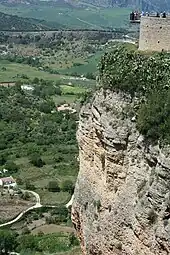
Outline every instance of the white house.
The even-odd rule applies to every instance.
[[[7,188],[11,187],[15,187],[17,184],[15,180],[14,180],[12,176],[8,177],[0,178],[0,186],[7,187]]]

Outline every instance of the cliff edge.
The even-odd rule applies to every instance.
[[[75,190],[75,196],[72,209],[72,219],[80,239],[83,255],[166,255],[170,254],[170,136],[170,55],[165,53],[159,53],[148,55],[142,54],[130,45],[117,47],[111,52],[106,53],[101,60],[99,67],[98,89],[91,100],[83,106],[81,111],[77,138],[79,146],[79,153],[80,169]]]
[[[79,150],[80,170],[75,190],[75,197],[72,212],[72,219],[81,242],[83,254],[88,254],[97,255],[101,254],[152,255],[165,255],[170,254],[170,163],[170,151],[168,146],[161,148],[146,144],[142,135],[140,135],[136,128],[135,117],[129,117],[129,109],[135,107],[135,100],[132,100],[130,96],[126,96],[122,93],[117,93],[108,90],[103,92],[102,88],[95,96],[91,102],[83,107],[80,116],[80,121],[77,135],[79,146]]]

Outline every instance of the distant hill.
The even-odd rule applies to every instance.
[[[79,5],[89,5],[101,7],[109,7],[111,8],[116,6],[117,7],[127,7],[138,8],[142,9],[146,11],[159,11],[170,10],[170,1],[168,0],[64,0],[67,1],[67,2]]]
[[[129,27],[129,15],[132,9],[135,9],[147,11],[159,11],[170,10],[170,0],[45,0],[0,0],[0,11],[2,12],[0,15],[0,30],[33,30],[64,29],[68,28],[71,29],[85,29],[122,28],[128,28],[133,30],[132,26]],[[15,14],[16,16],[11,16]]]
[[[45,30],[53,28],[61,28],[62,26],[58,24],[55,23],[55,24],[41,20],[36,19],[19,17],[20,16],[7,14],[0,12],[0,31],[5,30],[20,30],[24,31],[37,30]]]
[[[70,8],[75,7],[102,7],[106,8],[121,7],[125,7],[138,8],[142,9],[146,11],[159,11],[170,10],[170,0],[45,0],[47,1],[41,0],[0,0],[0,3],[10,5],[12,6],[18,4],[27,4],[27,6],[33,4],[33,5],[37,4],[39,5],[40,4],[44,5],[48,2],[55,3],[55,6],[62,7]]]

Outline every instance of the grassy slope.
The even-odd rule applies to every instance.
[[[73,66],[68,69],[66,69],[60,70],[60,73],[69,73],[67,74],[75,73],[84,74],[93,72],[94,74],[97,70],[97,65],[103,53],[104,52],[100,51],[98,52],[93,56],[87,59],[84,59],[84,63],[81,65],[77,66]]]
[[[2,12],[0,12],[0,25],[1,29],[6,30],[10,30],[15,28],[17,30],[35,30],[46,29],[49,27],[42,24],[41,25],[41,21],[34,19],[29,18],[29,19],[21,17],[14,15],[7,14]]]
[[[28,76],[29,78],[33,78],[37,77],[49,80],[56,80],[60,79],[60,76],[55,74],[50,74],[46,72],[42,71],[40,71],[36,68],[31,66],[17,63],[13,63],[6,61],[0,61],[0,82],[7,81],[14,81],[18,80],[20,75],[24,74]],[[6,71],[4,71],[3,72],[2,67],[6,67]],[[18,74],[18,78],[17,76]]]
[[[41,19],[52,22],[56,22],[69,27],[70,28],[90,28],[113,27],[123,27],[127,26],[129,11],[130,13],[130,9],[126,8],[101,9],[78,9],[72,8],[52,7],[47,5],[39,6],[38,5],[34,6],[29,6],[19,5],[14,7],[10,7],[0,4],[0,11],[11,14],[15,14],[22,17],[25,17]]]
[[[49,181],[56,180],[60,183],[65,180],[72,180],[74,183],[77,175],[77,170],[75,167],[71,172],[68,162],[66,163],[60,162],[62,163],[55,163],[53,156],[55,152],[55,148],[49,147],[49,152],[45,154],[41,157],[45,160],[46,160],[47,164],[41,168],[38,168],[34,166],[29,163],[29,159],[27,157],[23,157],[15,160],[15,162],[20,168],[19,172],[16,174],[16,178],[20,178],[23,180],[29,180],[36,187],[36,191],[40,196],[42,204],[54,204],[67,203],[70,198],[70,194],[67,192],[61,192],[63,191],[56,193],[57,192],[52,193],[47,191],[49,190],[44,190],[44,186],[45,187],[48,185]],[[76,145],[71,147],[75,150]],[[62,147],[62,144],[57,145]],[[51,156],[50,153],[54,153]],[[56,166],[54,169],[54,165]],[[57,151],[56,154],[57,156]]]

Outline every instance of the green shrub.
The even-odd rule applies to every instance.
[[[18,242],[17,244],[17,234],[13,231],[5,229],[0,229],[0,254],[8,254],[13,251],[14,251],[17,246]]]
[[[28,190],[35,190],[35,186],[28,180],[26,180],[25,183],[25,189]]]
[[[156,212],[155,213],[154,209],[151,209],[148,214],[148,218],[149,222],[150,225],[154,224],[156,221],[158,216]]]
[[[49,181],[48,186],[48,190],[51,192],[59,192],[60,190],[60,188],[57,181]]]
[[[69,238],[70,246],[78,246],[79,244],[79,242],[77,238],[73,232],[69,234]]]
[[[72,181],[70,180],[67,180],[63,181],[63,182],[61,186],[62,191],[66,192],[70,192],[68,193],[73,194],[74,190],[74,185]]]
[[[45,163],[38,154],[35,154],[31,156],[31,160],[30,161],[34,166],[39,167],[43,167],[43,166]]]
[[[11,173],[16,173],[19,169],[19,167],[12,161],[7,161],[5,165],[5,168]]]

